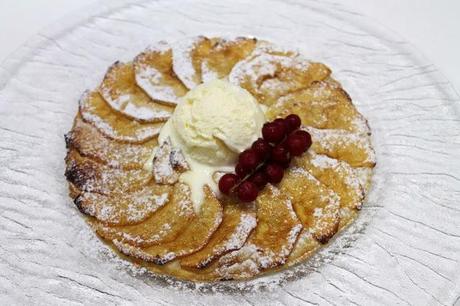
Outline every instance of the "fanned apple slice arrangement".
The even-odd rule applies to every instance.
[[[172,44],[159,42],[145,50],[128,63],[117,62],[110,67],[99,87],[82,95],[72,129],[67,135],[66,177],[69,183],[70,195],[97,234],[124,257],[154,272],[194,281],[211,281],[250,278],[304,261],[355,218],[369,190],[375,157],[366,120],[358,111],[341,85],[331,77],[331,70],[323,64],[310,61],[297,52],[283,49],[268,42],[246,37],[228,39],[199,36]],[[207,186],[203,186],[205,197],[198,211],[194,209],[189,186],[177,181],[177,176],[157,178],[162,166],[174,172],[182,166],[172,157],[174,152],[171,147],[160,147],[157,138],[159,132],[185,94],[196,86],[215,79],[224,79],[249,91],[266,109],[267,122],[262,131],[263,136],[241,154],[234,172],[213,177],[221,192],[218,196]],[[166,152],[162,159],[152,160],[154,151]]]

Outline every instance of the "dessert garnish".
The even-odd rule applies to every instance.
[[[236,194],[240,201],[245,202],[252,202],[257,198],[259,191],[263,189],[267,183],[277,184],[281,181],[284,175],[284,169],[288,168],[290,161],[293,156],[298,156],[308,150],[312,143],[311,136],[308,132],[299,129],[301,124],[301,118],[293,113],[283,119],[279,118],[271,122],[265,123],[262,128],[262,138],[257,139],[250,148],[240,153],[237,164],[235,167],[235,174],[229,173],[223,175],[219,181],[219,190],[226,195]]]

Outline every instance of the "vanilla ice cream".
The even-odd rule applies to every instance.
[[[180,180],[188,184],[192,190],[192,199],[195,205],[199,207],[203,197],[202,187],[207,184],[216,192],[218,192],[217,184],[212,180],[212,175],[217,171],[232,171],[240,152],[248,148],[261,134],[261,130],[265,120],[265,116],[261,107],[252,95],[244,89],[221,80],[215,80],[196,87],[184,96],[172,116],[162,129],[159,138],[160,143],[169,137],[173,145],[181,149],[191,169],[181,175]]]
[[[172,124],[179,136],[184,148],[190,156],[199,161],[213,165],[234,163],[238,153],[247,148],[260,135],[262,126],[265,121],[264,113],[253,96],[245,90],[222,80],[216,80],[199,85],[184,96],[181,103],[177,107],[172,117]]]

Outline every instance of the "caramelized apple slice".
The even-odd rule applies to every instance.
[[[310,87],[294,92],[288,94],[279,98],[276,103],[269,108],[267,112],[267,117],[272,120],[278,117],[285,117],[290,114],[294,113],[300,116],[303,125],[321,129],[340,129],[361,134],[365,134],[369,133],[369,128],[366,120],[356,109],[347,93],[334,81],[330,78],[323,81],[315,82]]]
[[[195,216],[192,203],[190,199],[190,190],[186,184],[175,184],[168,203],[161,208],[140,224],[124,226],[109,226],[100,222],[93,222],[92,225],[96,232],[103,238],[111,241],[116,240],[120,243],[125,244],[129,244],[138,247],[146,247],[162,243],[166,243],[174,240],[184,229]]]
[[[161,265],[171,261],[177,258],[185,256],[198,251],[204,247],[218,227],[222,220],[222,207],[217,199],[208,186],[204,186],[205,198],[198,214],[175,240],[168,243],[164,243],[144,248],[135,247],[131,245],[116,241],[114,241],[115,246],[124,254],[135,257],[139,259]]]
[[[135,224],[143,221],[153,214],[160,208],[168,202],[170,192],[172,188],[169,186],[161,186],[151,183],[138,190],[132,192],[122,193],[114,192],[107,195],[89,192],[83,192],[75,199],[75,203],[81,212],[94,217],[98,220],[106,224],[113,225],[122,225]]]
[[[341,161],[335,160],[323,155],[318,155],[312,152],[310,152],[294,159],[292,165],[303,168],[312,174],[316,179],[335,192],[340,198],[340,223],[339,228],[343,227],[352,221],[358,210],[361,209],[362,203],[364,199],[364,191],[359,180],[355,174],[354,169],[346,163]]]
[[[375,153],[371,145],[370,137],[368,135],[349,132],[342,130],[318,129],[307,127],[303,128],[310,133],[312,137],[312,145],[311,150],[318,154],[322,154],[332,158],[344,161],[353,167],[374,167],[376,163]]]
[[[153,138],[158,135],[163,123],[142,123],[128,118],[114,111],[103,99],[98,92],[85,92],[79,102],[79,109],[83,120],[93,125],[104,135],[112,139],[132,143],[142,143]]]
[[[257,47],[253,55],[241,61],[234,66],[229,76],[230,82],[244,88],[254,95],[259,102],[268,106],[274,104],[280,97],[295,91],[309,87],[313,82],[322,80],[328,77],[331,73],[329,68],[322,64],[311,62],[297,55],[285,55],[281,52],[271,52]]]
[[[177,76],[188,89],[192,89],[201,83],[202,83],[201,70],[203,59],[208,55],[216,41],[203,36],[198,36],[182,40],[172,45],[173,53],[173,69]]]
[[[112,167],[120,167],[126,169],[141,169],[150,157],[154,149],[158,144],[156,139],[149,140],[142,144],[129,144],[108,139],[90,124],[85,122],[77,115],[72,130],[65,136],[67,147],[76,149],[82,156],[88,157],[97,161],[108,165]]]
[[[153,178],[150,172],[143,169],[124,170],[117,168],[112,168],[106,165],[94,161],[88,158],[81,156],[77,151],[72,149],[67,153],[66,160],[66,168],[65,175],[68,181],[75,185],[75,187],[82,191],[99,193],[101,194],[108,195],[114,192],[120,192],[120,193],[139,189],[146,185]]]
[[[202,269],[206,267],[213,261],[228,252],[241,248],[246,241],[249,235],[256,225],[256,216],[255,207],[252,205],[242,205],[229,198],[225,198],[221,200],[223,207],[223,218],[221,224],[204,248],[196,253],[185,257],[180,261],[181,267],[189,268]]]
[[[173,70],[173,55],[170,47],[165,41],[160,41],[137,56],[134,60],[135,79],[138,86],[142,88],[152,99],[174,105],[179,104],[179,98],[186,94],[187,89],[177,77]]]
[[[285,174],[279,186],[281,193],[288,195],[291,200],[294,210],[301,221],[304,228],[309,230],[313,237],[321,243],[327,243],[330,238],[337,232],[339,223],[339,217],[340,201],[338,195],[321,183],[305,170],[301,168],[291,167]]]
[[[132,63],[127,63],[115,62],[108,70],[100,86],[99,91],[106,102],[115,110],[135,120],[147,122],[162,122],[167,120],[170,116],[173,110],[171,107],[157,103],[153,100],[136,84],[135,79],[134,67]]]
[[[287,264],[292,265],[303,261],[312,255],[314,251],[316,251],[321,245],[313,236],[309,229],[304,229],[299,236],[297,241],[288,259]]]
[[[257,40],[255,38],[239,37],[233,40],[227,40],[223,39],[217,42],[207,56],[203,59],[201,72],[202,74],[202,81],[207,82],[216,79],[222,79],[227,77],[235,64],[250,55],[256,45]]]
[[[279,189],[269,184],[259,195],[256,201],[258,223],[245,245],[241,249],[228,253],[220,258],[218,264],[217,273],[224,279],[241,279],[251,277],[259,273],[263,270],[276,267],[285,263],[295,244],[297,237],[303,227],[293,210],[291,202],[287,196],[281,193]]]

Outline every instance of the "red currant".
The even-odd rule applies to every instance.
[[[235,174],[231,174],[229,173],[224,175],[220,178],[218,186],[219,186],[219,190],[223,193],[229,195],[233,187],[237,184],[239,180],[237,176]]]
[[[292,156],[298,156],[302,154],[305,150],[307,144],[304,137],[295,133],[291,133],[288,137],[286,141],[286,145],[289,151]]]
[[[265,168],[265,173],[267,177],[268,182],[273,183],[279,183],[282,179],[284,175],[284,171],[282,167],[279,165],[275,163],[269,163]]]
[[[284,124],[281,124],[273,122],[268,122],[270,123],[265,123],[262,129],[262,134],[264,139],[269,142],[272,143],[278,143],[284,139],[286,131]]]
[[[239,185],[238,190],[238,198],[243,202],[251,202],[255,200],[257,198],[258,194],[258,189],[256,185],[252,182],[248,181],[244,181]]]
[[[263,189],[266,184],[267,184],[267,178],[266,174],[262,171],[258,171],[252,175],[249,179],[252,182],[259,188],[259,190]]]
[[[277,118],[279,119],[275,119],[273,122],[280,125],[283,125],[285,129],[285,133],[287,133],[289,131],[289,127],[288,122],[281,118]]]
[[[309,149],[312,144],[312,140],[311,135],[307,132],[303,130],[298,130],[294,132],[294,135],[297,135],[301,140],[302,138],[302,142],[304,150],[303,150],[304,152]]]
[[[289,152],[287,148],[286,148],[284,144],[278,144],[272,149],[271,160],[275,161],[276,162],[284,164],[285,163],[289,161]]]
[[[250,171],[255,169],[259,163],[259,157],[255,150],[251,149],[250,149],[243,151],[239,156],[239,163],[243,169],[244,169],[249,172]]]
[[[248,171],[242,167],[242,165],[238,163],[235,167],[235,172],[238,177],[242,179],[248,174]]]
[[[258,155],[261,161],[269,157],[271,149],[271,147],[269,143],[265,140],[261,138],[259,138],[252,144],[252,148]]]
[[[288,132],[291,132],[299,128],[301,124],[301,120],[299,116],[295,114],[289,114],[285,119],[286,124],[288,127]]]
[[[277,163],[285,169],[289,168],[289,167],[291,160],[291,156],[289,156],[288,160],[285,161],[281,163]]]

